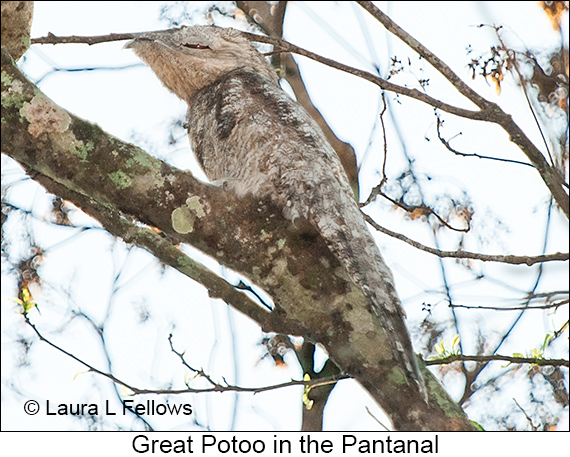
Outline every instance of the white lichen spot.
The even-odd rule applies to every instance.
[[[171,213],[171,220],[173,229],[178,233],[183,234],[187,234],[193,231],[193,225],[195,218],[194,214],[190,210],[186,205],[181,207],[177,208]]]
[[[189,197],[186,201],[186,205],[189,209],[195,213],[196,217],[200,218],[204,217],[206,213],[205,212],[204,207],[200,202],[200,198],[197,196],[191,196],[193,197]]]
[[[10,86],[8,90],[9,93],[22,94],[24,91],[24,84],[19,80],[15,79],[14,81],[13,79],[9,85]]]
[[[202,218],[206,214],[198,196],[192,196],[187,199],[185,205],[177,208],[171,213],[171,220],[173,229],[178,233],[183,234],[187,234],[193,231],[196,218]]]
[[[45,96],[38,93],[30,102],[26,102],[20,110],[20,115],[24,117],[29,123],[28,130],[30,134],[36,138],[45,133],[62,133],[66,131],[71,123],[71,119],[67,112],[56,105]]]

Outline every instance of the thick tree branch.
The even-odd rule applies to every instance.
[[[88,211],[90,215],[101,221],[105,221],[105,229],[112,234],[121,238],[124,242],[143,248],[152,254],[159,260],[199,283],[207,289],[210,297],[221,299],[262,326],[268,317],[268,311],[250,299],[246,294],[241,292],[234,286],[182,252],[178,241],[162,233],[158,233],[153,228],[142,225],[115,211],[110,210],[95,200],[89,199],[80,194],[74,193],[64,186],[63,187],[54,182],[47,185],[52,192],[66,199],[74,201],[76,205]],[[49,178],[39,177],[38,182],[45,184]]]

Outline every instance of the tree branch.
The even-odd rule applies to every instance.
[[[382,233],[405,242],[410,245],[420,250],[424,251],[442,258],[448,258],[469,259],[478,260],[486,262],[498,262],[519,265],[526,264],[528,267],[538,263],[553,261],[566,261],[570,259],[570,253],[562,253],[548,254],[536,256],[497,255],[480,254],[462,250],[454,251],[444,251],[426,246],[403,235],[385,228],[381,226],[365,213],[362,213],[366,221],[374,228]]]
[[[504,311],[517,311],[536,310],[555,309],[559,307],[569,303],[569,299],[567,299],[557,302],[543,305],[525,306],[526,305],[511,307],[485,306],[480,306],[458,305],[454,304],[448,305],[452,308],[473,309],[481,310]]]
[[[389,31],[399,38],[425,59],[439,72],[465,97],[481,109],[479,113],[484,115],[483,120],[500,125],[510,135],[510,140],[518,146],[536,168],[560,208],[568,218],[570,214],[570,199],[564,188],[564,183],[558,171],[550,166],[540,151],[513,120],[511,116],[507,114],[497,105],[487,100],[478,94],[459,78],[446,64],[408,33],[402,29],[370,1],[356,1],[360,5],[376,19]]]
[[[446,364],[458,361],[465,362],[479,362],[486,363],[494,361],[500,361],[518,364],[532,364],[536,365],[562,367],[560,366],[570,367],[570,361],[563,359],[547,359],[532,357],[519,357],[499,355],[492,355],[488,356],[480,355],[468,355],[454,354],[441,358],[430,360],[426,360],[425,364],[429,366]]]
[[[107,35],[89,36],[67,36],[63,37],[48,33],[46,37],[31,38],[31,44],[85,44],[92,45],[106,42],[119,41],[133,39],[143,34],[144,33],[112,33]]]

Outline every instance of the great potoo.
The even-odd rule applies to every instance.
[[[222,182],[228,190],[242,197],[248,194],[262,198],[268,197],[283,210],[284,216],[294,222],[308,223],[323,237],[330,249],[343,265],[352,281],[363,292],[386,333],[396,363],[415,386],[422,384],[400,302],[395,290],[392,275],[371,235],[355,200],[347,177],[336,154],[315,122],[300,105],[281,89],[276,73],[261,54],[237,30],[212,27],[196,26],[142,34],[127,45],[153,70],[165,86],[188,104],[188,126],[192,149],[210,181]]]

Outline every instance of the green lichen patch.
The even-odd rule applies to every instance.
[[[131,186],[132,182],[132,178],[121,170],[119,170],[108,174],[108,176],[115,185],[119,190],[125,189]]]
[[[149,169],[156,168],[160,166],[159,161],[155,159],[147,154],[142,152],[139,153],[135,153],[135,155],[126,161],[125,168],[130,168],[136,165],[138,165]]]
[[[80,141],[74,141],[71,148],[71,152],[75,155],[79,157],[83,162],[87,161],[90,152],[92,152],[94,148],[94,143],[90,140],[85,142],[78,140]]]
[[[390,372],[388,376],[388,378],[392,384],[399,385],[404,385],[408,383],[406,376],[404,372],[401,368],[397,367],[394,367]]]
[[[13,82],[13,77],[5,71],[2,71],[0,77],[0,81],[3,86],[8,87],[12,86]]]
[[[194,228],[193,226],[195,218],[191,211],[185,206],[177,208],[171,213],[171,221],[173,229],[178,233],[183,234],[187,234],[192,232]]]

